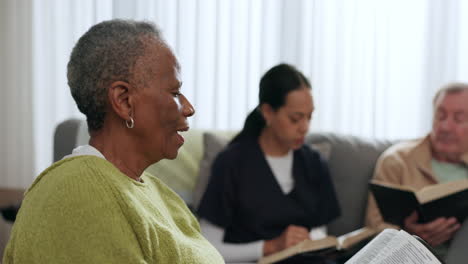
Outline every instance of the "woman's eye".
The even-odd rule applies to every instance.
[[[173,95],[174,97],[178,97],[182,94],[179,92],[174,92]]]
[[[290,119],[292,123],[298,123],[300,120],[296,118],[292,118],[292,116]]]

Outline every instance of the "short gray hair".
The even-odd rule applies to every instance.
[[[450,94],[459,93],[464,91],[468,91],[468,84],[466,83],[456,82],[452,82],[454,83],[450,83],[440,88],[436,93],[433,99],[433,105],[435,108],[435,105],[439,97],[445,94]]]
[[[139,57],[144,55],[146,47],[145,37],[149,37],[164,42],[158,28],[153,24],[149,22],[139,22],[130,20],[126,20],[114,19],[116,20],[105,21],[91,27],[78,41],[72,51],[67,68],[67,73],[68,83],[73,97],[79,109],[86,116],[89,131],[95,131],[101,129],[105,119],[108,102],[107,95],[107,88],[110,83],[117,81],[124,81],[128,82],[132,80],[133,74],[132,70]]]

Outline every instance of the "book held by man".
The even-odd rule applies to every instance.
[[[468,214],[468,180],[464,179],[445,183],[431,185],[418,190],[416,190],[410,187],[384,183],[374,180],[369,183],[369,187],[376,201],[382,216],[386,222],[400,226],[402,226],[404,219],[414,211],[418,213],[418,221],[421,223],[429,222],[439,217],[456,217],[461,224]]]
[[[409,234],[403,230],[385,229],[350,259],[344,264],[392,264],[396,263],[403,264],[443,264],[443,262],[434,252],[433,248],[428,245],[425,241],[418,237]]]
[[[276,253],[264,257],[259,260],[258,264],[266,264],[279,262],[294,257],[301,257],[298,255],[307,255],[311,257],[317,256],[327,258],[334,258],[343,253],[351,249],[361,243],[369,240],[379,232],[380,230],[366,227],[354,231],[338,237],[332,236],[328,236],[322,239],[314,240],[305,240],[293,246]]]

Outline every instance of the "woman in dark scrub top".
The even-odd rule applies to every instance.
[[[303,74],[291,65],[280,64],[267,71],[260,81],[259,104],[248,116],[243,129],[217,157],[212,168],[210,180],[197,212],[201,220],[202,233],[216,246],[227,262],[255,261],[262,257],[279,251],[296,244],[308,238],[317,239],[326,235],[326,225],[341,214],[327,165],[318,153],[304,144],[314,109],[314,104],[309,81]]]

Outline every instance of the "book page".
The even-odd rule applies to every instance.
[[[383,248],[379,254],[372,262],[378,264],[422,264],[420,263],[429,264],[442,264],[432,253],[429,249],[415,238],[406,232],[401,229],[396,236]]]
[[[295,245],[278,252],[272,254],[261,258],[258,262],[258,264],[267,264],[276,262],[301,253],[316,251],[329,248],[336,248],[338,242],[337,241],[336,237],[330,236],[325,237],[325,238],[317,240],[305,240]]]
[[[387,246],[390,242],[399,232],[399,231],[392,229],[386,229],[377,236],[372,240],[363,248],[350,259],[345,264],[361,264],[374,263],[374,259],[378,256],[382,249]]]
[[[342,235],[337,238],[338,242],[338,247],[337,247],[339,250],[348,248],[363,240],[368,238],[376,234],[379,230],[367,227],[363,227],[363,228],[358,229],[349,233]]]
[[[416,193],[416,196],[420,203],[425,203],[434,200],[459,192],[468,188],[468,181],[466,178],[461,180],[453,181],[432,185],[425,187]]]

